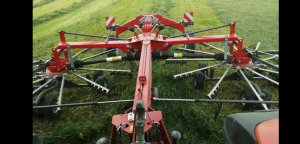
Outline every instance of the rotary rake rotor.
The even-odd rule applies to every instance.
[[[90,60],[103,57],[107,57],[102,61],[116,61],[116,58],[121,57],[118,54],[118,50],[113,48],[108,48],[104,50],[93,49],[89,48],[85,48],[85,49],[73,54],[71,50],[67,49],[65,53],[68,57],[67,68],[59,72],[52,73],[48,71],[50,66],[53,61],[53,57],[43,60],[33,61],[33,105],[37,106],[46,105],[62,105],[62,100],[64,88],[70,88],[91,87],[96,90],[100,94],[105,95],[109,93],[110,89],[108,87],[107,83],[107,79],[104,74],[104,72],[108,72],[112,75],[121,76],[132,76],[132,71],[129,69],[114,69],[95,67],[96,66],[88,67],[74,67],[74,61],[88,62]],[[43,110],[37,110],[36,113],[43,116],[51,116],[56,114],[62,109],[59,107],[56,108]],[[59,90],[57,97],[49,96],[52,92]],[[119,38],[113,37],[106,37],[112,39],[117,39]],[[92,37],[94,36],[88,35],[83,35],[86,36]],[[78,80],[82,81],[79,84]]]
[[[258,50],[260,43],[259,41],[254,48],[244,48],[240,50],[234,46],[233,42],[228,41],[228,37],[226,34],[224,43],[223,48],[219,48],[215,46],[208,43],[200,43],[201,47],[213,49],[223,53],[211,53],[211,52],[195,50],[195,44],[190,44],[184,48],[178,48],[175,50],[184,51],[190,53],[203,53],[211,55],[216,55],[216,58],[191,58],[187,59],[185,58],[167,59],[167,63],[185,63],[188,61],[200,61],[199,67],[197,69],[173,75],[174,79],[179,80],[188,79],[186,78],[194,77],[194,82],[195,88],[199,89],[203,89],[204,85],[206,81],[218,81],[206,96],[210,99],[215,98],[220,89],[220,84],[226,80],[245,81],[249,87],[249,89],[245,90],[241,96],[241,100],[257,100],[262,101],[267,100],[271,100],[271,95],[266,90],[262,89],[256,84],[252,81],[261,80],[265,80],[269,82],[274,85],[279,86],[279,65],[274,63],[278,63],[279,57],[279,50],[270,50],[262,51]],[[220,77],[216,77],[214,76],[217,70],[226,68]],[[269,109],[266,104],[261,104],[265,110]],[[248,105],[244,108],[249,108],[255,105],[244,104],[242,105]],[[214,64],[209,65],[208,66],[207,61],[209,61]],[[241,50],[241,54],[237,53]],[[265,58],[265,56],[269,56]],[[202,62],[205,61],[206,63]]]
[[[268,93],[264,90],[260,89],[252,80],[266,80],[273,84],[278,85],[279,71],[279,66],[270,62],[272,59],[279,58],[279,51],[264,51],[258,50],[260,43],[254,48],[244,48],[242,39],[235,34],[235,30],[236,22],[212,28],[195,31],[186,31],[185,28],[193,25],[193,12],[184,13],[184,19],[178,22],[167,18],[157,14],[146,14],[140,15],[122,25],[118,25],[114,17],[106,17],[106,30],[115,31],[115,36],[100,36],[63,31],[59,32],[60,42],[52,49],[53,57],[46,60],[42,60],[33,62],[35,66],[33,70],[33,83],[34,87],[33,92],[34,98],[33,103],[35,111],[44,109],[56,113],[63,107],[68,107],[105,104],[112,103],[133,102],[132,107],[128,109],[122,114],[117,114],[112,117],[112,130],[111,139],[103,138],[98,140],[97,144],[116,143],[127,143],[144,144],[148,143],[155,144],[163,143],[166,144],[175,143],[182,137],[178,131],[171,131],[171,139],[164,124],[161,111],[153,109],[151,105],[152,100],[159,101],[205,102],[214,103],[241,103],[245,105],[261,104],[264,109],[268,109],[267,104],[279,103],[270,99],[266,99]],[[116,69],[100,68],[93,65],[122,61],[139,61],[139,66],[137,74],[135,91],[133,99],[97,102],[62,104],[63,87],[94,87],[106,95],[110,90],[107,86],[103,71],[122,74],[132,74],[132,69]],[[178,63],[183,64],[189,61],[211,61],[216,63],[208,65],[200,62],[198,69],[178,74],[173,75],[173,79],[180,80],[191,77],[195,78],[195,87],[199,89],[203,88],[204,82],[211,80],[218,81],[207,95],[209,99],[178,99],[162,98],[158,97],[158,88],[152,86],[152,60],[166,60],[166,63]],[[239,100],[230,100],[214,99],[219,91],[220,84],[225,80],[243,80],[248,84],[251,91],[247,91],[246,95]],[[67,42],[65,35],[71,35],[84,36],[105,39],[105,41],[73,42]],[[230,34],[204,36],[195,36],[195,34],[225,27],[229,27]],[[173,36],[165,36],[160,33],[166,26],[182,32],[184,34]],[[45,95],[54,89],[59,89],[59,93],[56,99],[46,99]],[[133,36],[129,38],[119,38],[119,35],[126,31],[133,31]],[[226,68],[221,77],[214,77],[215,70],[222,67]],[[85,82],[79,84],[71,79],[66,79],[69,75],[73,76]],[[176,50],[184,52],[171,52],[170,49],[176,46],[185,46],[182,48],[177,47]],[[197,45],[201,45],[201,47],[214,50],[214,52],[205,50],[198,50]],[[77,71],[97,71],[92,74],[77,73]],[[215,46],[211,43],[219,43],[223,45],[223,48]],[[82,49],[77,54],[72,53],[76,49]],[[263,58],[262,55],[267,55],[271,57]],[[94,51],[94,53],[89,55],[86,53]],[[79,55],[87,55],[84,59]],[[100,58],[100,55],[108,57]]]

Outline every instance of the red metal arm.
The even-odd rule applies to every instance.
[[[165,25],[166,25],[173,28],[178,30],[182,32],[185,32],[185,28],[183,24],[177,22],[162,16],[158,14],[148,14],[147,16],[152,15],[156,17],[157,18],[159,23]],[[138,16],[134,19],[128,22],[127,22],[121,26],[118,27],[118,25],[115,29],[116,31],[116,35],[118,35],[128,30],[128,27],[132,27],[138,24],[139,24],[140,20],[143,16],[145,16],[147,15],[140,15]]]
[[[139,69],[137,79],[137,83],[135,93],[133,108],[135,109],[137,101],[140,100],[141,100],[144,102],[144,106],[147,111],[149,106],[150,106],[151,100],[151,94],[152,76],[152,63],[151,44],[149,40],[147,41],[143,41],[139,66]]]
[[[138,16],[134,19],[128,22],[127,22],[121,26],[119,28],[117,25],[116,29],[115,27],[116,33],[117,36],[122,33],[128,30],[128,27],[133,27],[133,26],[138,24],[140,19],[142,16],[143,15],[140,15]]]
[[[122,52],[127,53],[126,46],[126,45],[130,43],[127,41],[115,41],[99,42],[94,42],[90,41],[92,42],[67,42],[67,43],[70,47],[70,48],[74,49],[75,48],[107,48],[111,47],[120,49]],[[67,47],[65,46],[61,43],[60,42],[57,46],[57,48],[61,49],[61,48],[63,49]]]
[[[185,32],[185,28],[183,24],[180,24],[177,22],[162,16],[158,14],[156,16],[161,24],[170,26],[171,27],[180,31]]]
[[[130,109],[134,111],[136,108],[137,102],[141,100],[143,101],[144,107],[148,114],[147,113],[146,118],[144,121],[145,125],[144,130],[145,133],[148,133],[154,126],[151,121],[157,122],[160,124],[159,127],[162,133],[163,138],[162,141],[166,144],[170,144],[170,141],[171,142],[166,129],[162,118],[162,114],[160,111],[156,111],[154,110],[150,107],[151,103],[152,91],[151,93],[152,81],[152,51],[153,49],[152,44],[153,36],[148,33],[140,37],[144,40],[140,41],[142,42],[139,66],[135,93],[133,107]],[[126,124],[129,126],[125,128],[124,127],[123,131],[133,136],[131,141],[135,141],[135,130],[133,129],[134,121],[129,121],[128,118],[128,114],[120,114],[118,115],[114,115],[112,121],[113,128],[112,132],[111,143],[114,144],[116,143],[116,127],[121,124]]]
[[[225,35],[216,35],[212,36],[208,36],[194,37],[187,37],[171,38],[164,41],[169,45],[187,44],[199,43],[216,42],[221,42],[225,41]],[[230,36],[228,37],[228,41],[233,41],[240,40],[240,38],[238,36],[234,35],[235,36]]]

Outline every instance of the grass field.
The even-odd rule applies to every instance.
[[[105,30],[104,17],[109,16],[115,16],[117,23],[121,24],[133,18],[137,15],[144,13],[159,13],[170,18],[178,21],[182,19],[184,12],[194,11],[194,25],[190,30],[194,30],[207,28],[222,25],[233,21],[237,21],[237,29],[236,33],[245,40],[245,46],[248,47],[253,45],[260,41],[262,49],[278,49],[278,0],[266,0],[262,1],[258,0],[185,0],[167,0],[163,1],[159,0],[132,0],[130,1],[120,0],[33,0],[33,59],[43,59],[51,56],[51,50],[59,41],[58,32],[62,30],[66,31],[100,35],[109,35],[111,32]],[[64,143],[69,144],[95,143],[97,139],[104,136],[109,137],[111,132],[111,117],[115,114],[119,114],[131,106],[131,103],[127,104],[121,104],[107,105],[96,107],[90,107],[68,108],[62,110],[60,115],[51,119],[33,117],[33,132],[43,135],[45,144],[53,144]],[[152,107],[162,111],[165,123],[168,131],[177,130],[181,132],[182,138],[180,143],[188,144],[223,143],[223,120],[227,115],[241,111],[239,104],[231,105],[224,105],[220,114],[214,121],[216,105],[200,103],[177,103],[161,102],[159,103],[153,103]],[[172,75],[189,70],[194,70],[198,63],[190,63],[179,67],[176,65],[167,65],[162,61],[153,61],[153,86],[159,87],[159,95],[162,97],[175,98],[207,98],[205,96],[214,85],[214,82],[207,83],[204,90],[195,90],[192,79],[188,79],[183,81],[176,81],[172,79]],[[136,76],[120,78],[105,73],[109,81],[108,85],[112,90],[108,96],[99,95],[89,88],[77,89],[64,89],[63,103],[85,102],[97,100],[103,101],[106,100],[128,99],[133,98],[135,86]],[[240,92],[246,85],[242,82],[224,82],[221,86],[221,90],[220,94],[222,98],[237,99]],[[269,91],[274,95],[273,99],[278,99],[278,87],[270,86],[265,81],[258,84]],[[125,69],[129,67],[129,63],[122,62],[114,64],[100,64],[99,67],[106,68],[116,67]],[[88,41],[97,39],[81,37],[68,36],[67,41]],[[207,35],[228,33],[228,29],[220,29],[204,33],[199,35]],[[173,30],[164,30],[163,34],[170,35],[180,34]],[[128,32],[120,37],[126,37],[132,34]]]

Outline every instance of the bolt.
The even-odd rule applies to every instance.
[[[165,47],[169,46],[168,45],[168,43],[166,43],[162,46]]]
[[[126,45],[127,50],[128,49],[131,49],[133,47],[130,45]]]

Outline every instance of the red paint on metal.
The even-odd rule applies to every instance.
[[[65,46],[66,45],[66,41],[65,37],[64,32],[59,32],[60,40],[62,45]]]
[[[265,121],[259,124],[255,129],[255,133],[257,140],[258,144],[279,144],[279,119],[277,118],[275,119],[273,119]]]
[[[191,12],[189,13],[184,13],[184,19],[188,22],[190,23],[193,22],[193,19],[189,18],[190,17],[186,15],[189,14],[193,17],[193,13]]]
[[[236,22],[232,23],[230,25],[230,36],[236,35],[235,34],[235,30]]]
[[[169,38],[166,36],[160,35],[159,32],[153,32],[153,19],[157,19],[160,24],[165,25],[185,33],[184,25],[164,17],[158,14],[150,14],[146,15],[139,15],[134,19],[120,26],[115,26],[116,36],[128,30],[129,27],[142,28],[142,34],[133,33],[135,35],[127,40],[114,40],[103,42],[66,42],[63,31],[59,33],[61,42],[52,49],[54,59],[49,64],[47,71],[47,75],[54,75],[63,73],[67,71],[68,56],[67,49],[67,44],[70,49],[95,48],[117,48],[126,54],[129,51],[140,51],[140,59],[135,91],[133,107],[124,112],[125,114],[114,115],[112,119],[113,130],[112,131],[111,143],[116,143],[116,135],[117,137],[116,127],[120,124],[127,124],[127,127],[122,130],[134,137],[133,121],[128,121],[128,113],[134,111],[136,107],[136,103],[140,100],[143,101],[145,110],[148,111],[149,116],[145,120],[145,133],[150,132],[153,126],[150,119],[160,123],[160,128],[163,138],[164,144],[170,144],[171,142],[163,121],[161,112],[151,108],[152,92],[151,90],[152,86],[152,52],[156,52],[158,50],[167,51],[174,45],[178,45],[213,42],[224,42],[226,35],[201,36],[189,37]],[[252,64],[249,53],[243,52],[243,43],[242,39],[235,35],[235,23],[230,24],[230,33],[228,40],[230,48],[230,52],[233,63],[238,66],[251,66]],[[143,21],[143,25],[139,26],[143,17],[147,17],[147,21]],[[235,44],[237,46],[237,50],[232,49]],[[156,142],[150,142],[154,144]],[[62,53],[63,57],[61,58]]]

